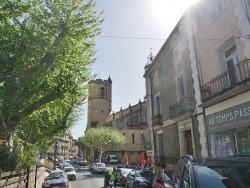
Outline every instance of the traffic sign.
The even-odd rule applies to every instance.
[[[153,155],[153,151],[147,151],[147,155]]]

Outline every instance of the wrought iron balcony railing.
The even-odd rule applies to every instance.
[[[187,97],[183,99],[177,103],[169,107],[170,115],[170,117],[171,119],[181,116],[181,115],[189,113],[189,114],[194,112],[194,101],[193,97]]]
[[[158,114],[158,115],[152,117],[152,124],[155,125],[162,125],[163,123],[163,119],[162,114]]]
[[[250,59],[246,59],[244,60],[233,67],[229,69],[225,72],[219,75],[201,87],[202,97],[203,102],[205,102],[213,98],[222,94],[227,91],[231,90],[237,86],[244,84],[249,81],[250,81]]]

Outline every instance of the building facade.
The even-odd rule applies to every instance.
[[[154,138],[155,160],[156,166],[157,164],[172,165],[168,163],[175,163],[181,156],[189,154],[195,156],[208,156],[206,130],[203,108],[198,106],[201,105],[201,95],[199,77],[199,73],[196,58],[196,53],[193,40],[192,29],[189,24],[190,18],[189,12],[186,12],[179,21],[154,59],[151,55],[145,69],[146,94],[148,103],[148,120],[149,124],[152,128],[152,134]]]
[[[127,152],[130,152],[132,161],[132,163],[136,163],[139,164],[140,160],[140,156],[141,152],[152,151],[152,140],[151,140],[149,128],[147,124],[147,109],[146,102],[139,101],[139,103],[131,106],[130,103],[128,108],[124,109],[121,108],[119,112],[114,112],[108,116],[106,125],[104,126],[113,128],[121,132],[126,138],[126,142],[123,146],[119,147],[114,147],[108,148],[104,156],[107,154],[116,154],[120,160],[121,164],[126,164],[127,160],[126,155]]]
[[[58,139],[58,141],[54,143],[53,144],[50,149],[47,153],[48,156],[52,157],[56,156],[58,158],[68,158],[77,157],[79,154],[79,149],[77,145],[76,146],[76,141],[70,134],[66,134],[66,135]]]
[[[86,130],[90,128],[96,128],[102,126],[106,123],[108,115],[109,115],[112,109],[112,81],[110,77],[106,80],[98,79],[90,81],[89,83],[91,86],[89,90],[88,105],[88,111],[87,126]]]
[[[196,42],[197,57],[201,72],[201,82],[202,106],[205,111],[206,121],[206,125],[209,143],[209,150],[210,156],[216,156],[221,157],[235,155],[250,155],[250,59],[250,19],[249,10],[250,0],[218,0],[214,1],[210,0],[204,0],[203,3],[198,3],[192,11],[192,15],[195,40],[204,42]]]

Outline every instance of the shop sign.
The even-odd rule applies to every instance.
[[[250,102],[246,102],[248,103],[241,104],[227,109],[207,116],[206,117],[207,132],[209,133],[223,131],[230,129],[234,129],[236,128],[250,126]]]

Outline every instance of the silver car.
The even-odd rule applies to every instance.
[[[95,165],[93,170],[95,174],[96,173],[106,173],[106,172],[108,169],[105,164],[106,163],[96,163],[96,165]]]
[[[69,188],[69,181],[67,176],[65,172],[61,170],[56,170],[51,172],[50,172],[47,178],[46,177],[45,187],[60,188],[58,187],[63,188]]]

